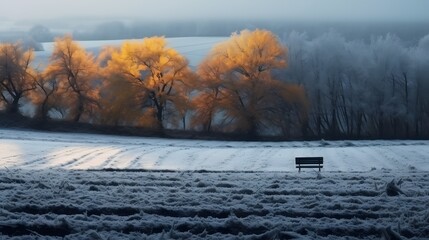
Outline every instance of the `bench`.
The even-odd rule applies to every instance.
[[[299,168],[299,173],[301,170],[301,168],[319,168],[319,170],[320,172],[322,167],[323,169],[323,157],[297,157],[295,158],[296,164],[296,168]]]

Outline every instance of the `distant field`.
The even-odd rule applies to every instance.
[[[346,172],[378,170],[383,169],[394,171],[401,171],[408,169],[423,171],[429,171],[429,141],[398,140],[394,141],[316,141],[290,142],[239,142],[165,139],[157,138],[109,136],[87,134],[53,133],[26,131],[19,131],[0,129],[0,168],[44,169],[48,168],[63,169],[100,169],[104,168],[139,169],[199,170],[266,171],[296,171],[293,159],[297,156],[322,156],[326,159],[324,171],[339,171]]]
[[[168,45],[175,49],[186,57],[189,61],[191,67],[196,67],[206,55],[207,55],[214,45],[218,43],[227,39],[226,37],[184,37],[180,38],[167,38]],[[141,41],[138,39],[132,39],[128,40],[116,40],[94,41],[78,41],[86,50],[91,52],[97,55],[103,47],[108,46],[120,46],[123,42],[128,41]],[[48,42],[46,43],[42,43],[44,51],[40,51],[35,53],[36,59],[35,57],[34,65],[40,69],[43,69],[46,65],[54,47],[54,42]]]

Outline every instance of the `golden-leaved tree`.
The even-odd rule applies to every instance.
[[[92,54],[89,53],[68,35],[61,38],[56,38],[53,52],[48,67],[45,69],[44,76],[47,82],[43,85],[49,87],[49,89],[58,88],[58,92],[61,97],[58,101],[63,103],[63,107],[67,109],[68,117],[77,123],[85,113],[88,116],[97,107],[98,93],[98,89],[96,80],[98,79],[98,67]]]
[[[127,42],[122,45],[120,49],[111,53],[111,57],[106,66],[105,73],[110,79],[109,85],[116,89],[110,89],[110,94],[121,94],[130,98],[130,101],[117,96],[122,101],[116,101],[112,104],[120,104],[119,107],[111,107],[118,109],[138,100],[137,106],[142,110],[144,116],[143,119],[151,119],[152,125],[159,129],[163,129],[166,123],[173,124],[178,119],[183,118],[189,106],[188,90],[193,82],[194,75],[188,65],[188,61],[174,49],[167,47],[166,40],[162,37],[144,38],[142,42]],[[125,86],[121,87],[118,81],[125,81]],[[124,113],[116,110],[110,113]],[[131,87],[133,91],[123,91]],[[135,90],[139,91],[135,95]]]
[[[144,95],[140,89],[135,87],[116,67],[108,67],[108,63],[112,61],[112,56],[121,50],[119,48],[111,46],[106,46],[101,51],[98,57],[98,63],[101,68],[102,82],[100,89],[100,109],[98,117],[96,121],[102,125],[119,126],[138,126],[149,127],[154,125],[153,119],[144,115],[142,109],[142,99]]]
[[[257,30],[253,31],[243,30],[239,34],[234,33],[229,40],[217,45],[200,65],[198,69],[198,74],[200,78],[200,94],[193,99],[196,107],[196,114],[192,124],[196,127],[202,127],[207,131],[211,130],[215,121],[218,130],[230,131],[243,133],[253,136],[263,133],[277,134],[280,130],[284,135],[292,125],[286,126],[293,121],[285,121],[289,118],[305,118],[305,106],[306,102],[304,92],[301,87],[273,79],[273,71],[287,67],[287,48],[282,45],[274,34],[265,30]]]
[[[5,44],[0,44],[0,103],[4,104],[8,112],[13,113],[19,113],[19,108],[20,100],[28,95],[29,92],[35,88],[36,74],[35,70],[30,66],[33,59],[33,51],[31,50],[25,51],[20,44],[11,44],[7,43]]]
[[[56,110],[61,111],[63,108],[65,111],[69,101],[61,96],[62,94],[60,91],[58,79],[48,76],[42,72],[37,74],[37,77],[35,83],[35,89],[29,93],[29,98],[35,107],[35,118],[41,120],[45,120],[49,118],[49,112],[52,110]]]

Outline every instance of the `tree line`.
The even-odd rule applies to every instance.
[[[189,67],[187,59],[174,49],[169,48],[164,37],[151,37],[138,41],[126,42],[119,47],[106,47],[96,56],[88,52],[68,35],[55,40],[54,49],[46,68],[40,70],[33,68],[34,52],[23,48],[19,43],[0,44],[0,102],[5,112],[12,114],[20,114],[20,105],[29,104],[35,107],[34,118],[45,122],[52,118],[68,121],[110,126],[134,126],[160,130],[173,129],[210,133],[234,133],[250,137],[263,136],[280,136],[284,138],[348,138],[429,137],[429,127],[426,123],[429,115],[429,96],[428,65],[429,37],[422,39],[417,46],[408,48],[392,35],[375,39],[369,43],[357,41],[347,41],[335,32],[330,32],[310,41],[305,34],[294,32],[284,36],[284,43],[274,34],[265,30],[243,31],[235,33],[227,40],[215,46],[195,71]]]
[[[311,104],[307,129],[310,135],[335,138],[428,138],[429,131],[429,35],[425,36],[415,45],[402,42],[399,38],[391,34],[375,37],[366,42],[358,40],[349,41],[335,31],[330,31],[315,38],[311,39],[304,33],[293,32],[283,37],[289,48],[289,67],[286,74],[288,79],[305,88],[308,99]]]

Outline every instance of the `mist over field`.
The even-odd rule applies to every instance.
[[[390,33],[399,37],[408,44],[414,44],[429,32],[429,21],[406,22],[396,21],[381,22],[361,21],[331,21],[323,20],[315,22],[311,21],[269,20],[240,19],[232,20],[209,20],[205,19],[172,21],[151,19],[147,20],[133,19],[135,20],[79,18],[66,20],[62,19],[31,21],[27,21],[18,25],[11,21],[4,22],[0,21],[0,41],[15,41],[19,39],[30,39],[42,42],[53,41],[55,36],[60,36],[66,33],[72,33],[76,40],[101,40],[134,39],[158,35],[167,37],[216,36],[228,36],[232,33],[245,29],[253,29],[260,28],[269,30],[281,37],[292,31],[305,32],[311,37],[316,37],[331,30],[337,31],[349,40],[360,40],[369,41],[373,37]]]
[[[428,31],[429,18],[425,10],[429,8],[429,3],[423,0],[407,1],[400,0],[358,1],[351,1],[329,0],[325,1],[309,0],[300,1],[288,0],[269,0],[264,2],[239,0],[233,1],[200,1],[196,0],[172,1],[167,0],[159,1],[144,1],[128,0],[119,2],[95,0],[83,1],[62,2],[60,7],[52,8],[59,3],[53,0],[42,0],[38,1],[20,0],[15,1],[1,0],[2,4],[7,7],[3,8],[0,20],[0,40],[12,40],[26,36],[32,27],[41,25],[50,30],[53,35],[59,35],[72,32],[76,40],[96,40],[138,38],[160,35],[171,37],[200,36],[228,36],[232,33],[244,29],[264,28],[274,32],[279,36],[292,30],[309,33],[312,38],[333,28],[349,39],[368,39],[373,35],[395,34],[405,41],[415,41],[425,35]],[[42,40],[52,39],[52,35],[45,35]]]

